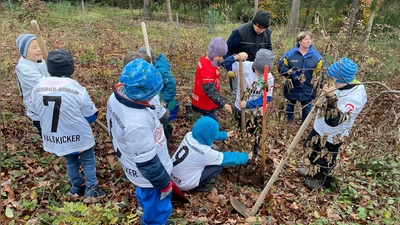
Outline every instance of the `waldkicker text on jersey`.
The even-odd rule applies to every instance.
[[[122,166],[126,173],[127,173],[131,176],[136,177],[138,177],[137,172],[136,170],[125,167],[122,163]]]
[[[62,92],[66,92],[71,93],[77,95],[79,94],[79,91],[69,88],[65,87],[39,87],[34,90],[34,93],[41,92],[51,92],[55,91]]]
[[[182,180],[177,177],[173,175],[173,173],[170,174],[172,175],[170,175],[172,179],[173,179],[176,184],[180,185],[182,182]]]
[[[59,137],[55,136],[51,136],[43,134],[43,139],[46,141],[51,142],[57,144],[61,144],[71,142],[79,142],[80,140],[80,135],[75,135],[61,136]]]

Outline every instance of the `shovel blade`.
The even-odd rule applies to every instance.
[[[246,218],[250,217],[249,216],[249,214],[247,210],[247,207],[232,196],[230,196],[230,201],[234,209],[238,212],[243,216]]]
[[[172,188],[172,196],[171,201],[173,202],[190,203],[190,201],[188,199],[175,183],[173,183]]]

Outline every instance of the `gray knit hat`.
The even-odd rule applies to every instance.
[[[27,53],[28,47],[31,41],[32,41],[37,38],[36,37],[34,34],[22,34],[17,38],[16,43],[16,45],[18,49],[20,54],[25,57]]]
[[[275,57],[271,50],[265,49],[260,49],[256,54],[256,56],[253,65],[254,69],[260,73],[264,74],[264,66],[267,65],[268,65],[268,72],[271,72],[274,64],[274,61]]]
[[[155,59],[155,54],[152,48],[150,46],[150,52],[151,56],[150,56],[153,63],[154,63]],[[146,54],[147,54],[146,49],[146,48],[147,47],[143,46],[139,48],[138,51],[139,52]]]

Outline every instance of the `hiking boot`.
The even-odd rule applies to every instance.
[[[189,191],[192,192],[208,192],[212,190],[215,186],[215,184],[208,183],[202,186],[197,187]]]
[[[105,197],[105,193],[106,194],[102,189],[101,190],[98,184],[96,184],[91,187],[87,187],[85,192],[84,201],[86,203],[95,202],[99,199]]]
[[[305,182],[305,183],[309,188],[313,189],[320,188],[325,189],[327,188],[323,185],[323,181],[321,180],[310,180],[306,179]]]
[[[307,171],[308,172],[306,168],[300,168],[297,170],[297,174],[303,176],[307,175]]]
[[[142,216],[144,214],[144,210],[142,205],[139,203],[138,204],[138,205],[136,209],[136,213],[138,216]]]

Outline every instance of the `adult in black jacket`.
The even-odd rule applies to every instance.
[[[232,55],[244,52],[248,54],[247,60],[254,61],[256,53],[260,49],[267,49],[272,50],[271,37],[272,32],[269,28],[270,20],[270,13],[265,10],[259,10],[256,14],[251,21],[241,25],[234,30],[232,32],[230,36],[227,41],[228,48],[228,52],[224,58],[226,58]],[[226,67],[227,71],[232,71],[231,65]],[[231,84],[236,84],[236,82],[232,82],[232,78],[230,80],[231,89],[234,90]]]

